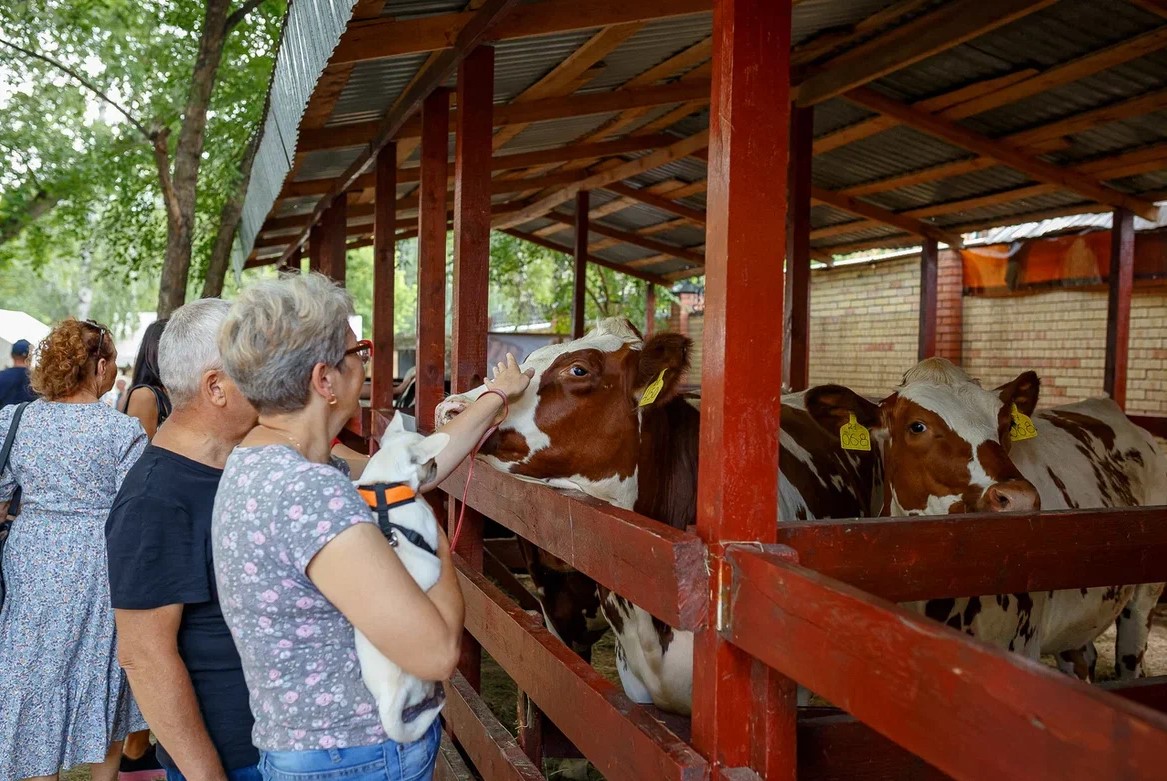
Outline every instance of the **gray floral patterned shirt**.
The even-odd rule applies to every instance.
[[[373,522],[367,507],[347,477],[338,467],[310,462],[289,446],[276,445],[236,449],[227,461],[215,503],[212,531],[214,563],[223,613],[241,656],[255,722],[253,741],[257,748],[270,751],[328,749],[374,744],[387,740],[373,697],[362,681],[351,624],[319,591],[306,575],[307,565],[321,548],[353,524]]]

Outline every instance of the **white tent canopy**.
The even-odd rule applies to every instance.
[[[10,358],[12,345],[22,338],[28,341],[35,347],[50,332],[50,327],[32,316],[22,311],[0,309],[0,363],[6,366],[11,364]]]

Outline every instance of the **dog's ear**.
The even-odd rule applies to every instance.
[[[419,471],[420,479],[419,485],[427,485],[433,482],[437,474],[436,456],[446,447],[450,439],[448,434],[440,432],[431,435],[410,446],[410,453],[412,461],[422,467]]]

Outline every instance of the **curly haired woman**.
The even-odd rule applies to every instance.
[[[29,404],[20,420],[8,465],[0,477],[0,507],[5,513],[17,485],[22,489],[21,513],[13,524],[0,564],[7,590],[0,614],[0,779],[56,779],[61,768],[90,763],[92,781],[114,781],[126,732],[146,728],[118,662],[106,564],[104,525],[124,476],[145,448],[146,436],[137,420],[121,414],[99,401],[116,380],[116,351],[110,331],[103,325],[69,319],[57,325],[41,344],[30,384],[42,399]],[[8,432],[16,407],[0,409],[0,432]]]

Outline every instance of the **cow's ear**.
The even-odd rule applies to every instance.
[[[1008,413],[1014,404],[1019,411],[1027,416],[1032,416],[1038,402],[1040,387],[1040,380],[1035,371],[1028,371],[1021,374],[1010,382],[995,389],[1003,403],[1003,411]]]
[[[839,385],[824,385],[813,388],[806,393],[805,400],[807,411],[816,422],[831,434],[837,434],[842,427],[850,422],[852,414],[858,423],[870,430],[879,429],[882,425],[880,406],[864,398],[850,389]]]
[[[634,385],[634,396],[642,406],[657,405],[668,402],[679,394],[683,378],[688,373],[690,352],[692,342],[688,337],[675,333],[661,333],[649,339],[641,350]]]

